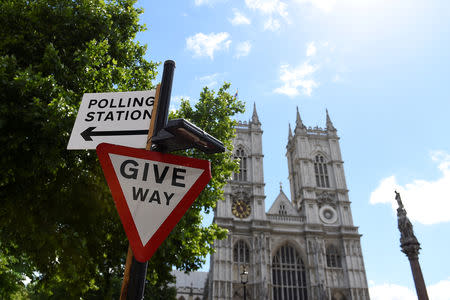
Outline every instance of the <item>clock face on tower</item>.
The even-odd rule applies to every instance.
[[[246,218],[250,215],[251,211],[251,207],[248,201],[240,200],[234,200],[232,206],[232,213],[237,217],[242,219]]]

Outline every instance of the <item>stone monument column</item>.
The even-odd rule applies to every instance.
[[[399,193],[395,191],[396,195],[395,199],[397,200],[399,207],[397,210],[398,223],[398,227],[401,234],[400,240],[402,252],[405,253],[409,260],[412,272],[416,290],[417,295],[419,300],[429,300],[428,296],[418,257],[419,251],[421,249],[420,244],[414,234],[412,225],[409,219],[405,210]]]

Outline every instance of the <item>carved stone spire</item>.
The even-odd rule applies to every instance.
[[[254,101],[254,105],[252,117],[252,123],[257,124],[261,124],[259,120],[258,115],[256,109],[256,104]]]
[[[299,110],[298,109],[298,105],[296,109],[297,110],[296,113],[296,128],[305,129],[306,129],[305,125],[304,125],[300,116]]]
[[[414,234],[413,227],[408,217],[405,209],[401,200],[400,194],[395,191],[396,195],[395,199],[396,199],[399,206],[397,210],[398,224],[398,228],[401,234],[400,241],[403,252],[409,257],[418,257],[419,252],[420,248],[420,244]]]
[[[288,135],[288,140],[291,140],[293,136],[292,133],[291,126],[289,122],[289,128],[288,132],[289,130]]]
[[[329,116],[328,110],[326,108],[326,127],[328,131],[337,131],[332,122]]]
[[[395,198],[399,206],[397,210],[398,224],[398,228],[401,234],[400,241],[402,252],[405,253],[409,260],[418,297],[419,300],[429,300],[427,293],[426,287],[419,262],[418,257],[420,248],[421,250],[420,244],[414,234],[413,227],[407,215],[406,211],[404,207],[399,193],[395,190]]]

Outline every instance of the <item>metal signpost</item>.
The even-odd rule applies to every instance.
[[[170,60],[165,62],[161,84],[155,91],[85,94],[83,98],[69,142],[68,149],[97,149],[98,156],[124,228],[130,243],[120,299],[141,300],[144,293],[147,262],[179,221],[209,181],[211,177],[209,161],[167,154],[163,152],[196,148],[206,153],[224,152],[225,148],[221,142],[184,119],[168,120],[168,114],[175,63]]]

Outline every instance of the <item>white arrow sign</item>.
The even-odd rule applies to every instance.
[[[67,149],[95,149],[98,144],[104,142],[140,148],[145,148],[148,131],[155,98],[156,90],[149,91],[122,92],[108,93],[90,93],[84,94],[70,138]]]

